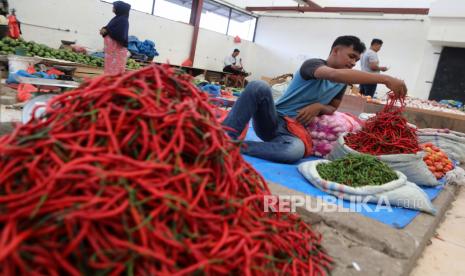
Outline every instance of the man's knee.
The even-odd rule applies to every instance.
[[[299,139],[297,139],[291,143],[287,143],[282,146],[284,146],[282,152],[282,162],[285,163],[295,163],[302,159],[304,157],[305,151],[305,146],[303,142]]]
[[[255,95],[262,96],[270,94],[271,96],[271,89],[269,85],[265,82],[260,80],[256,80],[248,83],[247,87],[243,93],[247,92],[252,93]]]

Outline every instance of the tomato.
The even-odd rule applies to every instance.
[[[433,165],[433,162],[430,160],[426,160],[425,163],[429,166]]]

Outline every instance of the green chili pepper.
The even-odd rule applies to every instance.
[[[398,179],[397,174],[384,163],[379,160],[375,157],[370,155],[348,154],[347,156],[329,163],[325,163],[317,165],[317,170],[321,177],[326,180],[343,184],[354,187],[369,186],[378,186],[392,181]]]

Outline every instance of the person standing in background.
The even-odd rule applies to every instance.
[[[21,30],[20,23],[16,17],[16,10],[14,9],[11,10],[11,15],[8,16],[9,36],[14,39],[19,39],[22,33]]]
[[[117,75],[125,72],[128,53],[127,49],[128,45],[129,20],[129,16],[131,5],[122,1],[117,1],[113,3],[113,11],[116,15],[108,24],[100,30],[100,34],[104,37],[104,51],[105,55],[104,74]]]
[[[370,73],[375,73],[384,72],[388,70],[388,68],[384,66],[379,66],[379,59],[377,54],[383,45],[383,41],[376,38],[372,40],[370,48],[362,55],[361,62],[361,70]],[[376,83],[374,84],[360,84],[360,91],[363,95],[373,97],[376,91],[377,85]]]

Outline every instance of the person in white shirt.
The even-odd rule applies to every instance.
[[[377,54],[380,50],[383,44],[383,41],[379,39],[373,39],[370,48],[362,55],[361,62],[361,70],[370,73],[377,73],[384,72],[388,70],[388,68],[384,66],[379,66],[379,59]],[[372,84],[360,84],[360,92],[364,95],[373,97],[376,91],[377,85],[376,83]]]
[[[248,76],[248,73],[244,71],[244,69],[242,65],[242,60],[237,58],[240,53],[240,49],[234,49],[232,55],[228,55],[224,60],[224,65],[223,72],[231,73],[237,75],[241,75]]]

